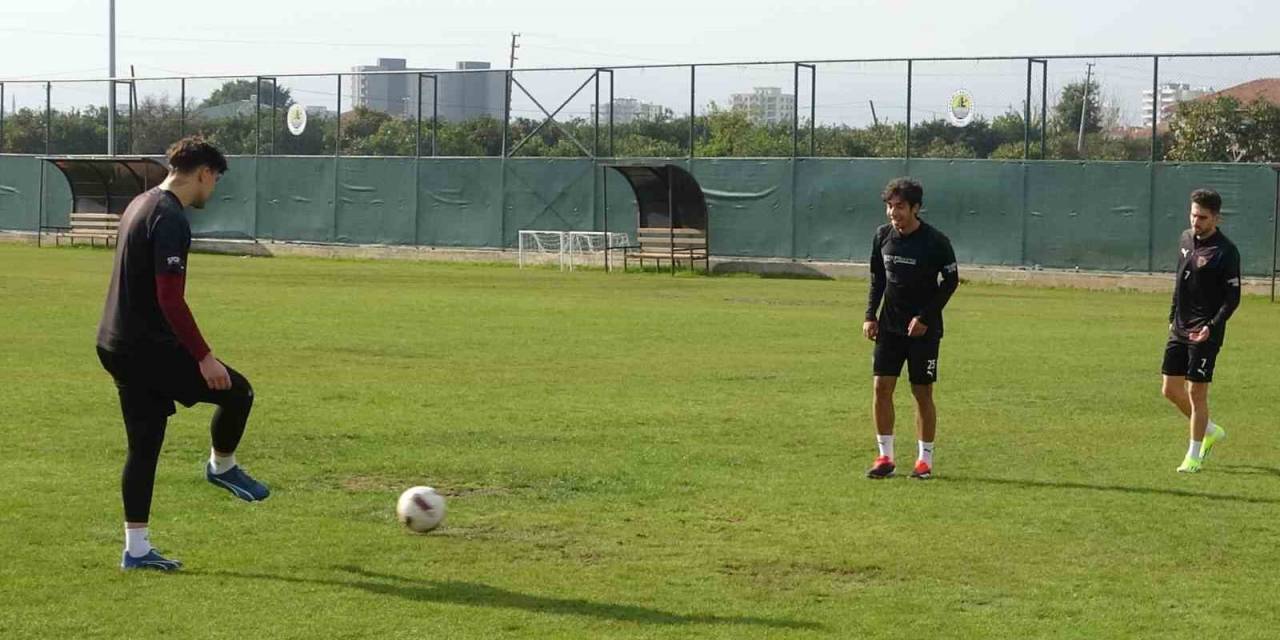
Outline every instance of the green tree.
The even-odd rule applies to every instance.
[[[454,124],[442,123],[442,145],[437,145],[441,155],[476,156],[500,156],[502,151],[503,127],[501,122],[489,116],[482,116]],[[443,143],[447,134],[450,143]]]
[[[26,154],[45,153],[44,111],[27,108],[22,108],[14,112],[6,113],[4,136],[3,143],[0,147],[0,152]]]
[[[1168,160],[1214,162],[1273,162],[1280,158],[1280,107],[1259,98],[1245,106],[1233,97],[1221,96],[1211,100],[1182,102],[1170,122],[1170,130],[1166,156]]]
[[[1245,130],[1243,138],[1247,142],[1245,160],[1251,162],[1280,162],[1280,106],[1266,100],[1256,99],[1246,107],[1244,117]]]
[[[787,125],[756,125],[751,122],[746,112],[741,110],[722,110],[713,102],[705,119],[706,142],[699,141],[698,155],[708,157],[767,157],[790,156],[792,151],[791,127]]]
[[[914,155],[925,158],[977,158],[976,150],[961,142],[948,142],[941,138],[935,138],[922,148],[917,148]]]
[[[132,148],[130,153],[149,154],[163,154],[173,142],[180,137],[182,125],[182,115],[178,104],[170,102],[167,97],[144,96],[138,103],[135,110],[135,130],[132,137]]]
[[[1024,144],[1021,140],[1017,142],[1007,142],[1002,144],[998,147],[990,154],[989,158],[1001,160],[1019,160],[1024,158]],[[1027,152],[1027,156],[1031,159],[1039,159],[1040,153],[1040,146],[1036,142]]]
[[[52,152],[58,154],[102,154],[107,148],[107,108],[90,106],[82,109],[74,108],[64,111],[53,112],[50,136]],[[119,150],[127,152],[127,136],[119,141]]]
[[[1170,144],[1166,153],[1166,159],[1177,161],[1210,162],[1238,162],[1244,157],[1241,136],[1245,130],[1244,111],[1238,100],[1227,95],[1210,100],[1195,100],[1180,103],[1170,123]]]
[[[619,138],[615,138],[615,153],[620,156],[627,157],[637,157],[656,158],[677,157],[685,153],[679,145],[669,141],[657,139],[635,133],[631,133]]]
[[[1055,134],[1078,133],[1082,109],[1085,99],[1085,82],[1075,82],[1065,86],[1059,94],[1057,101],[1052,108],[1051,125]],[[1095,133],[1100,131],[1102,122],[1101,89],[1097,81],[1091,79],[1088,83],[1087,102],[1085,109],[1085,133]]]
[[[214,106],[246,101],[252,102],[258,94],[262,96],[261,104],[268,109],[271,105],[272,82],[268,80],[262,80],[260,88],[255,80],[240,79],[225,82],[207,98],[198,104],[198,108],[206,108]],[[293,104],[290,88],[282,85],[277,85],[275,93],[276,98],[275,104],[278,109],[284,109]]]
[[[923,122],[912,128],[913,150],[921,150],[921,157],[961,157],[965,158],[986,157],[998,146],[998,142],[989,122],[979,116],[964,127],[957,126],[944,119],[939,119]],[[956,155],[944,155],[951,153]]]
[[[342,154],[347,155],[378,156],[410,156],[415,154],[417,137],[416,122],[391,116],[383,112],[362,107],[358,107],[341,116],[342,138]]]

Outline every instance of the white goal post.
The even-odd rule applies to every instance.
[[[584,231],[518,230],[518,261],[520,267],[536,264],[555,264],[562,270],[567,269],[571,270],[580,265],[593,265],[608,266],[611,271],[614,255],[630,244],[628,233],[618,232]]]
[[[518,230],[518,261],[521,269],[527,264],[557,264],[562,271],[566,266],[567,252],[569,240],[569,232],[561,231],[535,230]]]
[[[578,264],[598,264],[611,270],[616,259],[612,258],[612,254],[616,253],[629,245],[629,235],[621,232],[579,231],[571,231],[568,237],[568,266],[571,271]],[[610,256],[606,261],[606,254]]]

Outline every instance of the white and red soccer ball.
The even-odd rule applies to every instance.
[[[396,513],[401,523],[410,530],[419,533],[426,533],[436,528],[443,522],[446,511],[445,499],[436,492],[434,488],[425,486],[417,486],[408,489],[401,494],[397,503]]]

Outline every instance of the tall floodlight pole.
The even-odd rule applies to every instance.
[[[108,155],[114,156],[116,151],[115,138],[116,83],[116,35],[115,12],[115,0],[109,0],[109,94],[108,98],[109,106],[107,117],[107,135]]]

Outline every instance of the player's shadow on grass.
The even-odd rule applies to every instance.
[[[1233,475],[1259,475],[1280,478],[1280,469],[1270,467],[1255,465],[1231,465],[1218,468],[1214,468],[1213,471]]]
[[[1071,482],[1057,482],[1003,478],[991,478],[949,475],[945,478],[950,482],[964,482],[1033,488],[1047,488],[1112,492],[1145,495],[1164,495],[1177,497],[1198,498],[1219,501],[1233,501],[1247,503],[1280,505],[1280,499],[1216,493],[1174,488],[1163,488]]]
[[[672,625],[700,624],[719,625],[751,625],[782,629],[820,630],[826,627],[814,622],[747,616],[726,616],[710,614],[680,614],[640,606],[533,595],[477,583],[448,580],[423,580],[373,572],[352,566],[336,567],[352,577],[348,579],[334,578],[309,578],[281,575],[212,571],[203,575],[351,588],[379,595],[388,595],[416,601],[523,610],[532,612],[582,616],[625,622]]]

